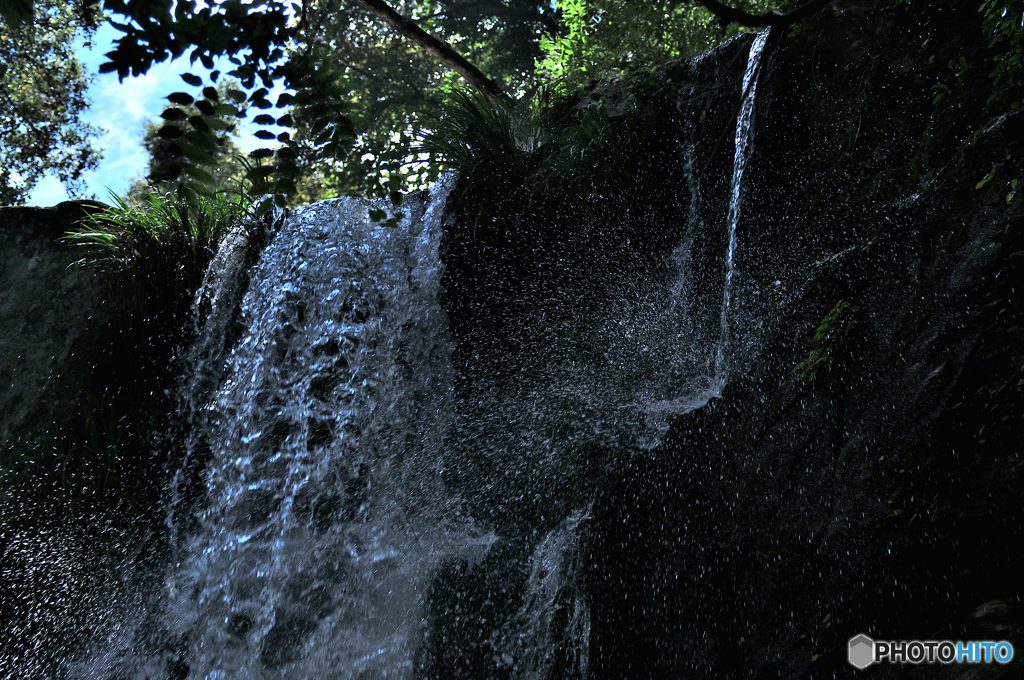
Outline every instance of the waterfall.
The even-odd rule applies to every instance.
[[[762,54],[768,35],[767,30],[756,35],[750,48],[742,84],[740,106],[734,133],[735,150],[726,223],[727,229],[724,284],[716,334],[690,317],[693,300],[690,279],[695,264],[692,251],[694,233],[702,229],[701,206],[706,199],[701,192],[701,181],[694,157],[694,141],[690,141],[685,150],[684,164],[688,190],[691,197],[685,232],[673,255],[678,277],[670,286],[671,305],[663,323],[671,341],[664,343],[658,348],[670,367],[661,374],[679,373],[685,379],[666,385],[658,384],[659,397],[647,400],[645,407],[647,425],[654,433],[640,439],[641,447],[652,448],[658,445],[674,418],[704,406],[713,398],[720,396],[726,381],[726,362],[729,344],[729,314],[731,306],[737,226],[740,219],[744,172],[753,146],[754,129],[753,125],[756,88]],[[699,71],[704,54],[690,61],[690,73],[695,82],[700,82]],[[654,380],[665,380],[661,375]]]
[[[541,201],[511,180],[464,193],[450,178],[392,208],[383,201],[343,198],[295,210],[253,243],[241,227],[225,238],[197,297],[196,320],[172,355],[169,316],[81,316],[89,337],[43,319],[94,294],[41,259],[60,256],[37,209],[14,233],[4,293],[18,316],[0,310],[22,344],[0,343],[1,372],[32,417],[1,444],[0,677],[82,680],[617,680],[637,678],[848,676],[848,636],[879,630],[1019,630],[1015,598],[1023,505],[1014,357],[1019,358],[1020,207],[1010,194],[1013,177],[1024,176],[1024,112],[999,111],[970,81],[933,107],[927,67],[907,67],[907,46],[956,41],[982,55],[988,42],[961,29],[979,13],[951,8],[925,23],[904,3],[890,12],[828,17],[807,40],[748,34],[666,70],[657,85],[614,83],[604,101],[623,92],[637,104],[563,130],[585,145],[565,194]],[[78,377],[122,403],[154,388],[115,432],[86,401],[61,424],[64,378]],[[20,370],[26,347],[58,341],[79,357],[36,379]],[[849,60],[816,58],[823,40],[856,49]],[[560,101],[551,110],[556,131],[574,114]],[[851,78],[845,67],[873,63],[872,76]],[[598,159],[603,134],[623,137]],[[36,298],[40,276],[58,284]]]
[[[725,260],[725,277],[720,326],[721,332],[715,364],[715,381],[719,390],[724,386],[726,355],[729,342],[729,312],[731,304],[732,284],[736,243],[736,232],[741,212],[742,184],[744,171],[752,150],[754,133],[753,121],[756,89],[762,52],[770,29],[757,34],[751,46],[741,92],[741,104],[735,131],[735,151],[727,225],[727,246]]]
[[[190,678],[328,677],[405,678],[413,674],[413,656],[420,641],[429,586],[440,564],[447,559],[480,560],[493,540],[462,519],[441,484],[441,446],[450,424],[452,346],[447,317],[437,301],[441,271],[438,248],[448,183],[439,183],[429,201],[409,200],[399,227],[380,226],[368,217],[369,202],[354,197],[327,201],[296,211],[282,227],[254,269],[240,309],[245,330],[227,358],[220,385],[206,400],[196,443],[209,449],[205,502],[169,580],[164,637],[184,641],[179,660]],[[154,659],[135,659],[133,676],[145,677]]]
[[[508,631],[503,661],[512,667],[516,680],[546,680],[555,662],[555,655],[561,651],[566,657],[567,670],[573,673],[572,677],[587,678],[589,664],[590,608],[583,590],[580,548],[582,524],[590,519],[590,507],[572,514],[545,537],[534,550],[523,604],[513,621],[514,630]]]

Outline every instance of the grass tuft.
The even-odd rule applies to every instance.
[[[114,205],[107,210],[87,217],[80,229],[67,233],[64,240],[84,250],[83,257],[76,264],[90,268],[109,277],[122,302],[130,312],[145,311],[153,301],[167,307],[168,296],[173,296],[172,309],[179,312],[181,304],[188,305],[223,237],[249,216],[252,200],[242,192],[219,192],[209,197],[203,196],[187,201],[174,194],[154,190],[126,198],[112,196]]]

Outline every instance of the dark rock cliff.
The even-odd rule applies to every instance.
[[[13,465],[6,458],[16,446],[22,453],[39,445],[50,424],[60,422],[71,415],[69,409],[79,388],[87,382],[96,365],[99,337],[113,317],[101,284],[92,272],[70,267],[77,254],[58,240],[85,215],[82,204],[67,201],[53,208],[0,208],[0,230],[3,252],[0,256],[0,406],[0,451],[4,452],[3,469],[8,472]]]
[[[596,679],[710,677],[834,677],[860,672],[846,663],[846,640],[861,632],[880,639],[993,639],[1021,642],[1019,556],[1022,546],[1021,413],[1013,395],[1020,337],[990,303],[1014,308],[1021,273],[1010,257],[1021,245],[1021,214],[1007,204],[1008,179],[1024,175],[1024,115],[988,108],[987,50],[975,8],[950,7],[914,9],[827,11],[796,32],[770,35],[758,88],[753,151],[746,172],[736,257],[726,388],[705,406],[675,419],[661,444],[651,449],[583,435],[589,413],[577,405],[565,406],[566,422],[550,417],[543,442],[502,442],[494,429],[468,425],[462,435],[485,442],[491,454],[453,461],[447,477],[481,516],[494,516],[511,538],[501,555],[477,572],[454,570],[435,595],[440,646],[424,664],[427,676],[494,677],[516,674],[479,646],[481,619],[522,605],[510,583],[525,583],[528,550],[592,497],[578,563],[585,593],[561,591],[546,677],[575,677],[581,671],[570,622],[573,597],[589,603],[588,676]],[[653,308],[681,243],[688,254],[683,289],[691,307],[686,322],[696,344],[717,332],[739,91],[750,38],[740,39],[663,77],[678,84],[675,101],[646,104],[665,111],[643,150],[650,163],[644,189],[605,198],[592,241],[578,241],[571,204],[503,243],[454,239],[448,260],[449,310],[460,345],[455,360],[469,380],[460,385],[468,413],[527,412],[558,409],[534,393],[548,388],[538,364],[566,371],[570,386],[600,402],[600,385],[632,379],[629,367],[596,383],[568,364],[600,362],[629,342],[600,333],[612,291],[647,297]],[[947,65],[963,54],[967,66],[945,102],[933,103],[933,84],[951,79]],[[909,669],[887,665],[873,670],[886,677]],[[1012,378],[1002,406],[992,391]],[[977,186],[994,169],[1001,182]],[[621,330],[643,325],[631,315]],[[459,653],[441,650],[456,639]]]

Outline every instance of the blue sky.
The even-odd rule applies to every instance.
[[[110,191],[122,194],[132,182],[146,174],[147,156],[141,144],[144,122],[157,119],[167,101],[163,98],[175,91],[195,91],[180,79],[180,73],[191,72],[207,80],[208,71],[198,62],[192,68],[186,55],[174,61],[156,65],[144,76],[126,78],[122,83],[114,73],[96,75],[89,92],[92,105],[82,118],[102,131],[92,144],[103,156],[98,168],[85,174],[87,196],[107,200]],[[98,73],[98,66],[107,60],[104,54],[113,48],[113,40],[121,34],[109,25],[104,25],[97,31],[92,49],[77,49],[79,57],[93,74]],[[68,199],[68,193],[55,177],[46,177],[36,186],[28,200],[29,205],[48,206]],[[238,145],[244,152],[266,144],[251,137],[251,126],[240,130]],[[225,60],[222,70],[231,70],[232,66]]]

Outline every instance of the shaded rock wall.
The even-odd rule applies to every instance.
[[[634,381],[629,348],[646,343],[643,315],[623,312],[634,295],[658,315],[667,288],[689,300],[684,327],[697,344],[714,337],[720,312],[734,132],[749,36],[664,75],[676,99],[644,103],[665,112],[646,143],[648,183],[638,189],[624,179],[622,195],[590,196],[586,208],[566,204],[522,227],[519,243],[454,241],[448,259],[449,313],[460,344],[453,361],[466,380],[457,385],[467,411],[539,428],[544,436],[508,441],[467,414],[462,437],[480,441],[481,455],[448,461],[447,479],[476,515],[496,523],[509,542],[476,570],[458,564],[436,585],[433,646],[423,677],[517,677],[513,661],[503,665],[485,641],[515,629],[487,623],[520,606],[532,548],[580,509],[590,508],[581,526],[584,596],[566,586],[557,594],[545,678],[579,677],[580,646],[588,652],[587,676],[596,679],[710,677],[843,677],[856,671],[845,662],[846,640],[861,632],[878,639],[968,639],[996,625],[1019,646],[1021,588],[1013,573],[1022,542],[1021,425],[1010,420],[992,437],[978,433],[1003,421],[990,415],[990,387],[1020,370],[995,350],[1011,342],[988,306],[1020,245],[1021,215],[1005,201],[1009,178],[1024,176],[1024,115],[989,107],[988,47],[973,6],[879,9],[870,4],[821,13],[798,32],[770,36],[757,93],[754,152],[746,169],[731,313],[727,385],[721,396],[674,421],[662,445],[650,450],[616,437],[600,407],[612,381]],[[580,641],[568,615],[581,599],[589,609],[589,633]],[[582,241],[575,219],[603,214]],[[968,68],[957,81],[947,66],[962,55]],[[949,82],[949,97],[936,105],[932,85]],[[975,187],[995,167],[1000,185]],[[621,373],[600,373],[608,360],[619,362]],[[664,372],[675,368],[673,357],[658,354]],[[673,289],[671,278],[678,265],[687,273]],[[568,376],[560,385],[537,366]],[[904,668],[875,668],[886,677]],[[563,402],[542,396],[562,391]]]
[[[99,341],[114,313],[101,284],[92,271],[69,266],[79,257],[72,249],[58,240],[82,218],[86,203],[66,202],[52,208],[0,208],[0,464],[6,473],[14,467],[10,456],[24,456],[41,444],[39,440],[51,427],[69,417],[77,392],[89,382],[98,359]]]
[[[817,17],[801,37],[774,36],[758,102],[755,146],[739,235],[730,376],[723,398],[678,420],[661,450],[620,460],[594,509],[590,580],[594,611],[594,677],[794,677],[846,675],[856,671],[845,663],[845,640],[862,632],[879,639],[971,639],[959,622],[984,603],[994,599],[1019,605],[1020,588],[1013,575],[1021,544],[1021,443],[1012,437],[984,447],[977,432],[990,421],[962,407],[977,397],[978,370],[1009,376],[1014,366],[981,366],[991,290],[1022,225],[997,192],[976,191],[975,185],[996,164],[1006,178],[1024,174],[1024,118],[1017,112],[997,119],[985,106],[984,46],[972,10],[947,8],[930,12]],[[978,65],[950,107],[934,107],[927,90],[937,79],[920,47],[930,40]],[[840,341],[815,341],[814,335],[840,303],[848,304]],[[799,367],[825,344],[830,357],[812,377]],[[720,224],[721,199],[701,202],[705,225]],[[1019,623],[1002,629],[1019,645]],[[884,676],[903,672],[894,667],[876,669]]]

